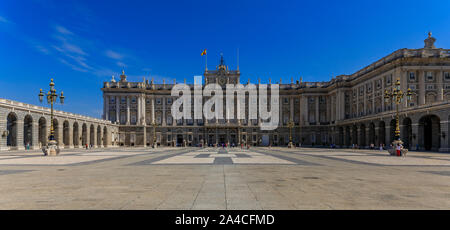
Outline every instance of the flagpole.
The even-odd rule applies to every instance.
[[[205,54],[205,71],[207,71],[207,51]]]

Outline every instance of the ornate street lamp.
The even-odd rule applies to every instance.
[[[54,113],[53,104],[57,102],[58,96],[55,89],[53,79],[51,79],[51,81],[49,85],[50,86],[50,90],[48,91],[46,95],[47,103],[51,105],[51,121],[50,134],[48,138],[49,140],[47,147],[42,148],[45,155],[58,155],[60,150],[59,149],[57,145],[57,141],[55,140],[54,133],[54,128],[53,121]],[[40,89],[40,93],[38,95],[40,101],[42,104],[44,95],[42,89]],[[61,105],[62,104],[64,104],[64,100],[65,98],[62,91],[59,97]]]
[[[393,150],[392,155],[395,151],[395,147],[399,144],[403,144],[403,143],[400,138],[399,114],[399,106],[403,101],[403,99],[406,95],[406,100],[409,101],[411,100],[412,92],[410,88],[408,88],[407,92],[403,92],[400,88],[400,79],[398,78],[393,88],[390,93],[387,89],[384,93],[384,98],[386,103],[393,102],[396,104],[396,121],[395,138],[392,144],[393,144]]]
[[[288,148],[291,148],[295,146],[293,146],[292,137],[292,128],[294,127],[294,123],[292,120],[288,122],[289,132],[289,141]]]

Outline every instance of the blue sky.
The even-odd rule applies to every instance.
[[[269,77],[275,81],[289,82],[292,77],[296,80],[302,76],[305,81],[327,81],[333,76],[352,73],[400,48],[422,48],[428,31],[432,31],[438,48],[450,48],[450,1],[315,1],[188,1],[111,1],[1,0],[0,5],[0,97],[39,105],[37,94],[40,87],[47,91],[50,78],[54,78],[57,90],[64,90],[67,104],[56,108],[67,111],[97,117],[102,115],[103,102],[101,89],[104,81],[110,80],[113,73],[117,78],[123,67],[130,81],[142,81],[143,77],[152,78],[157,82],[188,79],[190,83],[193,75],[202,75],[206,59],[200,55],[203,49],[208,49],[208,68],[213,69],[218,63],[222,52],[228,66],[234,69],[236,65],[236,54],[238,48],[242,83],[249,78],[255,83],[259,77],[266,83]]]

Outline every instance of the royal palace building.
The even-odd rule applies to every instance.
[[[103,91],[104,103],[104,118],[119,126],[119,133],[114,141],[123,146],[149,146],[155,142],[161,146],[190,146],[222,144],[236,145],[247,144],[254,146],[287,146],[291,135],[294,145],[311,146],[331,146],[345,147],[356,146],[366,149],[370,146],[389,145],[394,138],[397,106],[395,102],[385,100],[385,91],[391,91],[398,79],[400,83],[400,88],[404,93],[410,88],[413,94],[410,100],[403,99],[398,106],[401,137],[406,147],[413,150],[449,151],[450,89],[450,50],[434,47],[435,40],[430,32],[423,49],[400,49],[350,75],[339,75],[326,82],[304,82],[300,79],[286,83],[279,82],[279,124],[276,130],[260,130],[261,119],[219,119],[215,120],[197,119],[188,119],[174,120],[171,114],[171,106],[178,97],[171,96],[171,90],[175,83],[169,84],[164,81],[158,84],[153,81],[129,82],[123,71],[119,81],[112,80],[104,83]],[[222,58],[215,70],[204,70],[204,84],[215,83],[225,88],[225,84],[241,84],[239,67],[235,70],[230,70]],[[204,104],[208,97],[203,97]],[[195,85],[188,84],[193,89]]]

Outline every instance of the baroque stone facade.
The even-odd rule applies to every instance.
[[[4,99],[0,99],[0,150],[22,150],[29,146],[29,149],[38,149],[47,144],[51,125],[51,117],[49,108],[42,107],[23,103]],[[85,144],[92,145],[94,148],[119,146],[116,142],[118,131],[118,126],[108,121],[61,111],[54,111],[53,123],[55,139],[59,148],[82,148]]]
[[[104,118],[119,125],[118,144],[125,146],[149,146],[156,139],[157,144],[166,146],[179,145],[196,146],[200,144],[236,144],[247,143],[251,145],[287,145],[289,141],[289,122],[295,123],[292,129],[293,142],[297,145],[326,146],[332,144],[342,147],[358,146],[364,148],[374,145],[389,145],[394,138],[395,122],[395,104],[384,102],[384,92],[392,88],[398,78],[401,83],[401,89],[404,93],[409,87],[414,93],[411,101],[403,100],[399,107],[400,113],[401,138],[409,149],[449,151],[450,73],[450,50],[434,47],[435,40],[430,32],[423,49],[400,49],[352,74],[336,76],[327,82],[303,82],[298,80],[285,83],[279,82],[279,97],[280,119],[278,129],[271,131],[259,130],[261,119],[205,120],[206,119],[174,120],[171,115],[171,105],[178,98],[171,96],[171,90],[174,84],[156,84],[147,80],[140,82],[128,82],[123,71],[119,81],[112,80],[104,83],[103,91],[104,103]],[[229,70],[222,60],[215,70],[204,70],[205,84],[216,83],[220,85],[241,83],[239,70]],[[203,104],[209,98],[203,97]],[[247,99],[247,103],[256,103]]]

